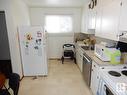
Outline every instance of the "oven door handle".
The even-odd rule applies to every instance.
[[[105,84],[103,88],[104,92],[103,90],[103,95],[107,95],[106,92],[107,94],[106,90],[107,86]]]
[[[90,64],[90,60],[85,56],[82,56],[87,60]]]
[[[110,95],[114,95],[110,89],[110,88],[107,87],[107,85],[104,85],[105,94],[103,95],[107,95],[109,92]]]
[[[104,87],[105,92],[107,87],[105,84]]]

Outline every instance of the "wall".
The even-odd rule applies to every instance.
[[[102,42],[111,43],[117,43],[117,41],[107,39],[98,37],[96,37],[96,43],[98,44]]]
[[[30,14],[31,22],[32,25],[42,25],[43,27],[44,23],[44,18],[46,14],[72,14],[74,17],[74,32],[80,32],[81,24],[81,8],[32,8],[31,6],[30,10]]]
[[[6,18],[7,28],[8,35],[9,41],[10,51],[11,55],[12,67],[13,72],[18,73],[22,78],[23,73],[22,75],[22,69],[20,55],[19,46],[18,39],[17,26],[22,25],[28,25],[30,24],[29,19],[29,15],[28,15],[29,13],[27,11],[28,9],[26,5],[20,0],[0,0],[0,9],[1,11],[5,11]]]
[[[14,14],[13,17],[14,22],[16,27],[19,26],[26,25],[30,25],[30,21],[29,12],[28,6],[22,1],[24,0],[12,0],[11,4],[12,2],[11,8],[12,6],[12,13]]]
[[[44,18],[46,14],[55,14],[62,15],[60,14],[65,15],[63,14],[69,15],[67,14],[73,15],[74,23],[73,28],[74,26],[73,33],[68,35],[60,34],[61,35],[57,34],[51,35],[53,34],[48,35],[48,44],[49,58],[60,58],[62,55],[62,45],[65,43],[73,43],[74,41],[74,33],[77,33],[81,31],[81,8],[40,8],[32,7],[30,8],[30,12],[31,24],[34,25],[40,25],[44,26]]]

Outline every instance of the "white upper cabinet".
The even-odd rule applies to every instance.
[[[101,3],[101,5],[99,5],[99,7],[97,11],[97,15],[96,28],[96,33],[95,35],[100,37],[109,39],[118,41],[119,39],[118,34],[119,36],[119,29],[118,31],[119,21],[120,14],[121,4],[121,0],[99,0],[97,1]]]
[[[120,25],[119,23],[120,27],[119,25],[119,31],[122,32],[127,32],[127,0],[122,0],[121,4],[121,8],[120,19]]]
[[[103,33],[101,31],[101,26],[102,12],[102,7],[101,9],[102,5],[102,0],[98,0],[97,2],[96,11],[96,22],[95,35],[101,37]]]
[[[90,34],[94,34],[95,32],[95,21],[96,11],[95,13],[94,9],[89,9],[88,4],[83,8],[82,22],[82,27],[81,32],[83,33]]]
[[[121,5],[121,9],[120,18],[119,31],[120,32],[119,39],[121,41],[127,43],[127,0],[122,0]]]

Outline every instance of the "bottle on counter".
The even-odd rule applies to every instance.
[[[120,50],[114,50],[111,54],[111,62],[110,60],[111,64],[120,64],[121,62],[121,54]]]
[[[127,52],[123,52],[122,54],[121,52],[121,63],[123,64],[127,64]]]

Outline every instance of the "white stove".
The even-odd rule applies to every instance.
[[[120,65],[122,66],[105,67],[107,68],[101,69],[100,74],[101,76],[99,85],[100,85],[98,90],[99,94],[97,95],[127,95],[127,70],[126,66],[122,65],[124,66]]]

